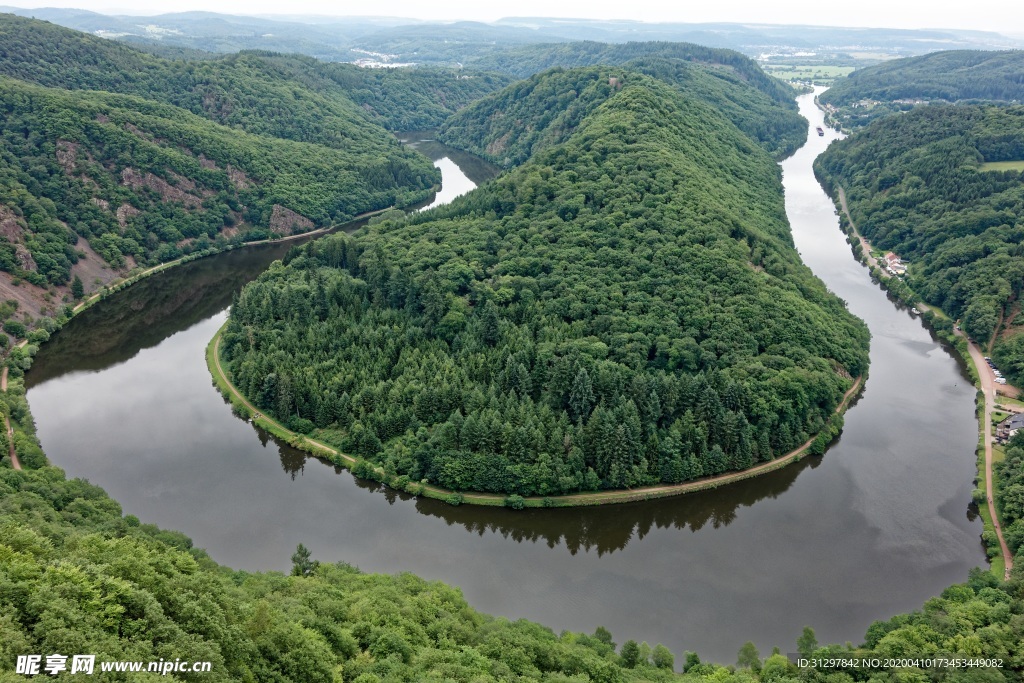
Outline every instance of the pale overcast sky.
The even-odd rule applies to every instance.
[[[249,15],[260,14],[317,14],[339,16],[368,15],[409,17],[430,20],[470,20],[489,21],[508,16],[581,17],[587,18],[698,22],[712,21],[906,28],[953,28],[990,30],[1018,36],[1024,35],[1024,9],[1016,0],[974,0],[970,2],[942,0],[921,3],[887,0],[859,0],[853,3],[830,0],[703,0],[696,2],[597,0],[443,0],[431,3],[420,0],[388,0],[384,2],[332,2],[321,0],[177,0],[148,1],[131,4],[122,0],[0,0],[0,4],[23,7],[74,7],[106,13],[143,14],[197,10]]]

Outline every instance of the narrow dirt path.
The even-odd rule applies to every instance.
[[[812,436],[807,442],[786,454],[747,469],[679,484],[654,486],[623,490],[549,496],[556,504],[573,506],[628,502],[671,496],[708,489],[749,478],[780,468],[800,459],[816,438]],[[294,433],[279,422],[260,412],[235,386],[228,377],[221,364],[219,346],[222,336],[223,328],[217,332],[213,342],[213,369],[235,397],[243,403],[253,414],[274,425],[283,432],[300,439],[309,445],[338,457],[350,465],[356,464],[357,459],[321,442]],[[441,497],[461,493],[465,503],[502,505],[507,495],[470,492],[458,492],[427,484],[423,489]],[[834,413],[839,414],[846,408],[850,400],[862,386],[863,377],[858,377],[851,388],[845,393]],[[546,497],[530,495],[526,500],[541,501]],[[383,474],[383,469],[374,467],[377,472]]]
[[[993,472],[993,458],[991,417],[995,404],[996,385],[994,376],[987,364],[981,351],[977,345],[968,340],[968,346],[969,352],[978,370],[981,387],[984,398],[984,405],[982,430],[985,453],[985,477],[987,504],[1003,557],[1005,570],[1004,575],[1005,580],[1009,580],[1011,571],[1013,567],[1013,557],[1004,538],[994,501]],[[956,331],[957,336],[963,336],[963,331]]]
[[[836,185],[837,190],[840,202],[841,208],[847,219],[855,235],[860,242],[863,254],[868,260],[870,265],[876,266],[880,269],[882,277],[888,278],[889,274],[876,258],[872,256],[872,246],[863,236],[859,231],[849,212],[845,192],[842,186]]]
[[[9,455],[13,469],[18,470],[22,469],[21,465],[18,459],[14,445],[14,436],[12,427],[8,417],[5,414],[5,425],[7,433],[9,445]],[[0,373],[0,392],[6,392],[8,385],[8,367],[5,365]]]
[[[999,315],[999,319],[988,342],[986,352],[990,356],[992,355],[994,344],[997,338],[999,337],[1004,325],[1004,312],[1002,308],[1000,308]]]
[[[14,433],[9,418],[5,415],[5,423],[9,445],[9,455],[13,469],[21,471],[22,467],[18,459],[14,444]]]

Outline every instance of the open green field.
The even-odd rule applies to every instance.
[[[1024,160],[1018,160],[1015,161],[986,162],[982,164],[979,170],[984,171],[1012,171],[1010,170],[1024,171]]]
[[[1006,407],[1015,408],[1019,411],[1024,411],[1024,401],[1019,400],[1000,395],[996,401],[997,405]]]
[[[856,69],[852,66],[822,65],[767,64],[761,65],[766,72],[775,77],[784,80],[810,81],[821,84],[829,84],[836,79],[847,75]]]

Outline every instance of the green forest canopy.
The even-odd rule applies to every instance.
[[[593,68],[547,75],[561,86],[574,75],[599,95],[570,138],[454,203],[400,222],[386,222],[354,239],[340,235],[310,245],[245,288],[234,306],[222,347],[237,385],[260,407],[301,431],[319,429],[318,436],[401,475],[455,489],[541,495],[679,481],[745,467],[786,452],[823,429],[853,378],[866,370],[867,331],[798,259],[786,222],[778,169],[769,156],[711,107],[638,73],[593,85]]]
[[[179,106],[216,122],[255,133],[337,147],[376,141],[398,145],[374,121],[393,130],[438,126],[446,117],[470,101],[508,84],[508,76],[440,68],[396,69],[362,69],[351,64],[323,63],[310,57],[251,51],[196,60],[174,60],[157,57],[119,42],[104,39],[44,22],[0,13],[0,74],[42,85],[75,90],[102,90],[134,95]]]
[[[495,52],[472,65],[525,78],[553,68],[575,68],[587,66],[612,65],[648,74],[712,105],[777,158],[782,158],[796,150],[806,139],[807,123],[798,113],[791,87],[769,76],[751,59],[731,50],[711,48],[686,43],[644,42],[606,45],[593,41],[529,46]],[[517,90],[504,92],[477,104],[474,112],[466,111],[448,121],[442,134],[452,144],[473,145],[464,147],[502,163],[504,159],[490,154],[486,145],[502,136],[510,121],[525,117],[542,126],[548,125],[543,119],[562,112],[566,102],[544,101],[551,91],[529,95],[524,93],[537,81],[529,80],[517,85]],[[535,100],[538,105],[553,109],[524,109]],[[521,163],[529,154],[510,159],[511,163]],[[561,98],[572,97],[570,92],[558,91]],[[493,120],[481,115],[490,110]]]
[[[910,110],[915,100],[957,102],[967,101],[1024,102],[1024,50],[991,51],[973,50],[950,50],[914,57],[893,60],[855,71],[845,78],[839,80],[820,96],[820,101],[839,108],[838,117],[845,127],[858,127],[892,111]],[[857,107],[860,101],[876,103]]]
[[[954,50],[936,52],[921,56],[887,61],[855,71],[844,79],[838,81],[820,97],[823,102],[837,105],[847,105],[862,99],[889,101],[904,98],[940,99],[951,102],[980,99],[998,101],[1024,100],[1024,81],[1020,78],[1024,67],[1024,50],[989,51],[973,50]]]
[[[319,563],[300,547],[294,556],[292,574],[235,571],[214,562],[181,533],[159,529],[127,514],[101,489],[47,464],[33,433],[22,386],[17,382],[0,399],[0,413],[9,414],[15,427],[15,446],[27,470],[12,471],[5,456],[0,467],[0,681],[24,680],[12,672],[18,655],[34,653],[96,653],[98,661],[210,660],[213,670],[193,680],[283,683],[351,683],[544,681],[548,683],[618,683],[673,680],[690,683],[852,683],[869,679],[864,669],[796,669],[784,655],[760,653],[749,643],[740,650],[737,668],[701,662],[698,654],[665,647],[627,640],[618,647],[607,629],[597,626],[592,635],[553,631],[534,622],[483,615],[468,605],[458,589],[403,573],[395,576],[365,574],[343,562]],[[871,681],[1000,682],[1017,679],[1024,668],[1024,571],[1021,553],[1011,582],[999,583],[989,572],[973,571],[967,583],[952,586],[916,611],[870,625],[863,644],[879,657],[953,656],[1003,658],[1003,669],[909,668],[872,674]],[[795,648],[801,655],[825,658],[864,653],[840,645],[819,645],[812,630],[805,629]],[[0,446],[6,454],[6,434],[0,434]]]
[[[126,256],[141,264],[176,258],[185,242],[194,249],[224,236],[225,229],[255,228],[264,236],[342,222],[362,212],[421,200],[438,180],[438,173],[422,156],[392,145],[383,131],[381,140],[352,140],[343,149],[234,131],[172,106],[130,96],[40,87],[0,76],[0,213],[16,229],[0,237],[0,268],[39,285],[67,283],[77,255],[75,245],[79,236],[89,238],[92,247],[114,266],[124,265]],[[18,256],[26,248],[31,259]]]
[[[981,171],[983,162],[1024,160],[1024,106],[935,105],[879,120],[861,132],[833,144],[818,160],[816,169],[828,187],[844,187],[851,214],[860,231],[880,249],[893,250],[912,264],[906,281],[927,302],[940,307],[986,348],[992,341],[993,355],[1002,371],[1016,381],[1024,381],[1024,340],[1019,313],[1024,273],[1024,176],[1021,171]]]
[[[161,262],[217,244],[305,230],[345,221],[359,213],[423,200],[440,176],[424,157],[402,146],[382,125],[394,128],[435,126],[467,102],[505,84],[509,77],[444,69],[423,69],[383,72],[271,53],[245,53],[200,60],[168,60],[124,45],[35,20],[0,13],[0,105],[5,115],[0,130],[0,269],[40,287],[69,284],[72,267],[83,255],[77,238],[82,237],[113,267]]]

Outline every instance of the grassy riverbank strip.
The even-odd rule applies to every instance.
[[[903,279],[887,274],[873,255],[873,247],[857,228],[849,212],[844,189],[819,176],[820,185],[833,200],[839,216],[841,229],[846,233],[854,254],[869,270],[873,279],[907,306],[916,307],[929,328],[952,347],[966,368],[976,389],[976,415],[979,427],[976,451],[976,487],[972,497],[978,508],[983,524],[982,538],[992,573],[1002,579],[1008,578],[1009,569],[1013,567],[1013,558],[1006,546],[993,500],[998,489],[998,479],[992,471],[989,416],[995,399],[985,395],[981,372],[971,351],[969,342],[963,333],[958,333],[955,323],[940,308],[923,303],[912,289]],[[986,484],[992,482],[991,488]]]
[[[353,227],[358,223],[396,208],[390,206],[361,214],[344,223],[286,236],[233,243],[196,252],[148,268],[136,269],[125,276],[114,280],[72,306],[68,304],[64,306],[60,315],[48,327],[29,330],[27,335],[7,351],[2,364],[14,370],[13,375],[19,377],[27,371],[39,346],[77,315],[103,300],[148,277],[180,265],[242,248],[263,245],[285,243],[303,238],[313,237]]]
[[[231,243],[221,248],[213,248],[186,255],[159,265],[129,273],[123,278],[116,279],[79,303],[73,309],[73,314],[77,314],[109,296],[145,278],[179,265],[241,248],[270,244],[285,243],[303,238],[323,235],[355,224],[396,208],[390,206],[357,215],[347,222],[310,231],[284,236],[245,242]]]
[[[72,308],[69,304],[50,332],[41,328],[31,331],[28,336],[11,347],[3,361],[0,395],[0,410],[5,416],[6,435],[1,438],[0,448],[9,449],[11,467],[19,470],[24,462],[30,462],[32,467],[39,466],[46,461],[37,443],[32,419],[25,396],[24,375],[29,369],[40,346],[73,318],[108,297],[148,277],[186,263],[246,247],[287,242],[349,228],[367,219],[395,208],[386,207],[358,215],[348,222],[302,233],[275,238],[235,243],[186,255],[174,260],[130,273],[125,277],[114,281],[84,299]],[[21,448],[28,449],[27,455],[20,452]]]
[[[822,432],[787,454],[744,470],[678,484],[653,486],[624,490],[598,491],[549,496],[524,496],[454,491],[427,483],[410,481],[407,476],[389,477],[382,468],[364,459],[350,455],[328,445],[292,431],[276,420],[260,412],[232,382],[221,362],[219,346],[226,324],[217,331],[207,347],[206,356],[214,384],[239,416],[266,430],[296,448],[350,470],[357,476],[378,482],[413,495],[437,499],[452,504],[468,504],[511,507],[516,509],[528,507],[569,507],[633,502],[680,495],[715,488],[770,472],[795,462],[812,453],[821,453],[841,432],[844,413],[863,385],[863,377],[858,377],[846,393]]]

